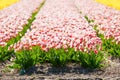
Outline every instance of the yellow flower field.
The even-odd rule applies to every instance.
[[[114,8],[120,10],[120,0],[96,0],[96,1],[106,5]]]
[[[20,0],[0,0],[0,9],[2,9],[10,5],[15,3],[16,2]]]
[[[120,0],[96,0],[96,1],[106,5],[109,6],[111,6],[112,7],[120,10]],[[16,2],[20,0],[0,0],[0,9],[2,9],[10,5],[15,3]]]

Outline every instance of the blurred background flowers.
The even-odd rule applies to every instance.
[[[8,6],[17,2],[18,1],[20,0],[0,0],[0,9],[2,9]]]
[[[96,0],[96,1],[106,5],[114,8],[120,10],[120,0]]]

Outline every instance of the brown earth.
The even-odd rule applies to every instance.
[[[69,64],[65,67],[53,67],[48,63],[37,65],[36,66],[31,68],[32,69],[29,69],[25,75],[19,75],[19,72],[16,70],[12,70],[2,65],[4,65],[2,62],[0,65],[0,80],[120,80],[120,64],[119,59],[116,59],[108,61],[110,65],[105,68],[101,69],[96,69],[94,70],[90,69],[86,69],[82,68],[79,64],[71,63]],[[7,63],[8,65],[8,62]]]

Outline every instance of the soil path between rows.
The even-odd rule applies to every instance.
[[[5,69],[5,66],[2,66],[3,64],[0,65],[1,70],[0,73],[0,80],[120,80],[120,67],[119,67],[120,65],[119,60],[112,60],[110,63],[109,61],[110,65],[105,68],[101,69],[102,70],[98,69],[94,70],[90,69],[86,69],[82,68],[79,64],[73,63],[67,64],[67,66],[65,67],[52,67],[49,63],[45,63],[43,64],[37,65],[34,67],[33,67],[27,71],[27,74],[23,75],[19,75],[19,72],[15,69],[16,70],[11,70],[11,72],[10,72],[6,70],[6,72],[2,71]]]

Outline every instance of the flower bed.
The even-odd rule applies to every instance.
[[[11,6],[0,11],[0,46],[5,46],[7,41],[9,41],[11,38],[16,37],[17,33],[18,35],[18,32],[22,31],[23,27],[28,23],[28,19],[31,18],[33,12],[37,10],[36,9],[40,6],[40,2],[41,4],[43,0],[36,0],[33,2],[32,0],[26,1],[27,0],[22,0],[17,3]]]
[[[117,42],[118,44],[120,40],[120,25],[119,21],[120,23],[120,17],[119,19],[120,15],[120,11],[113,9],[98,3],[92,0],[81,0],[83,1],[79,0],[75,0],[77,1],[75,2],[77,7],[83,14],[88,16],[90,19],[94,20],[94,24],[98,25],[98,29],[100,30],[100,33],[105,34],[103,35],[107,38],[115,37],[114,38]]]
[[[55,0],[50,0],[46,2],[44,6],[40,11],[36,17],[36,19],[33,23],[31,27],[31,30],[28,30],[24,37],[16,44],[14,46],[15,49],[18,50],[22,49],[23,48],[29,48],[32,46],[38,45],[42,47],[42,49],[47,50],[50,48],[60,48],[62,47],[67,48],[67,46],[74,48],[77,50],[80,50],[85,51],[87,48],[92,50],[96,49],[96,46],[101,44],[101,40],[97,36],[94,29],[90,26],[84,18],[84,16],[80,15],[76,8],[74,4],[74,1],[68,1],[70,0],[65,1],[63,0],[59,1]],[[55,4],[53,3],[54,1],[55,3]]]
[[[1,17],[0,15],[1,37],[1,45],[4,46],[8,40],[8,42],[14,36],[14,40],[17,39],[17,41],[13,42],[6,47],[0,47],[0,61],[3,61],[11,58],[11,54],[15,56],[14,60],[15,64],[13,66],[21,69],[21,74],[24,74],[29,67],[34,66],[38,63],[50,62],[53,66],[57,66],[57,67],[67,65],[65,64],[74,61],[72,62],[80,63],[80,66],[94,69],[95,68],[100,68],[109,60],[106,58],[107,53],[111,53],[116,55],[120,57],[120,46],[111,40],[107,40],[102,38],[101,36],[105,35],[105,38],[109,38],[114,37],[118,44],[119,42],[120,33],[119,31],[120,29],[118,21],[120,20],[119,17],[119,11],[113,9],[103,5],[95,2],[92,0],[87,1],[87,0],[54,0],[37,0],[33,2],[32,0],[26,1],[27,0],[23,0],[18,3],[15,4],[10,7],[0,11]],[[12,49],[13,51],[11,52],[8,51]],[[2,58],[7,55],[7,58]],[[3,52],[2,48],[5,50]],[[9,46],[9,50],[7,50],[8,48]],[[27,23],[27,26],[23,26],[26,25]],[[31,6],[28,5],[31,4]],[[8,15],[11,14],[10,16]]]

